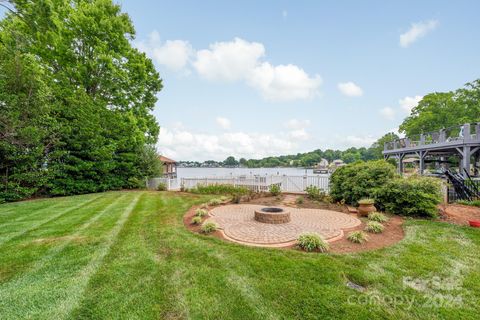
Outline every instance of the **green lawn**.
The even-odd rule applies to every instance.
[[[342,319],[447,319],[478,319],[480,295],[480,231],[437,222],[410,220],[405,224],[406,238],[395,246],[381,250],[353,255],[311,254],[288,250],[253,248],[227,243],[211,237],[192,234],[183,227],[182,216],[190,206],[204,202],[208,197],[146,192],[116,192],[22,202],[0,205],[0,319],[98,319],[105,318],[120,319],[285,319],[301,318]],[[358,292],[345,286],[348,279],[367,288],[365,292]]]

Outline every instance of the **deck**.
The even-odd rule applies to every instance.
[[[393,157],[398,159],[398,169],[401,174],[403,171],[403,159],[408,156],[418,158],[420,164],[419,167],[420,173],[423,174],[425,167],[425,160],[427,157],[441,159],[451,156],[459,156],[461,160],[459,171],[466,176],[471,170],[471,161],[473,156],[473,163],[476,164],[480,156],[480,123],[476,123],[452,127],[433,132],[421,134],[396,140],[385,144],[383,154],[386,159]]]

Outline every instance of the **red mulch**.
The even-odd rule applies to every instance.
[[[441,208],[442,214],[441,219],[444,221],[460,225],[469,225],[468,220],[480,220],[480,207],[469,206],[457,204],[449,204],[451,205],[442,206]]]

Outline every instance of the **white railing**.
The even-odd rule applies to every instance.
[[[160,184],[164,184],[167,190],[178,190],[180,189],[179,180],[175,178],[151,178],[147,180],[146,185],[147,189],[156,190],[157,190]]]
[[[247,177],[243,176],[237,177],[228,177],[182,178],[180,182],[180,185],[187,189],[195,187],[198,185],[208,185],[223,184],[246,187],[255,192],[268,191],[271,185],[275,184],[280,186],[282,192],[303,193],[308,186],[315,186],[327,192],[329,191],[329,176],[284,176],[273,175],[269,176],[253,176]]]

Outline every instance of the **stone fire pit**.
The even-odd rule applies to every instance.
[[[262,223],[277,224],[281,224],[290,222],[290,212],[278,207],[267,207],[255,210],[254,217],[255,220]]]

